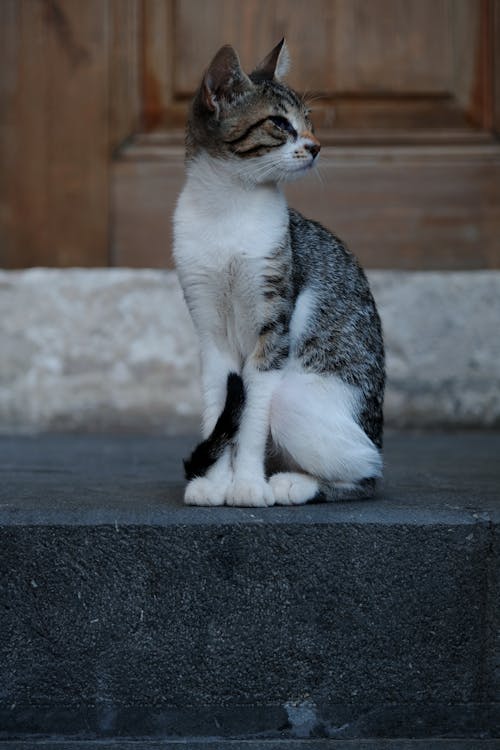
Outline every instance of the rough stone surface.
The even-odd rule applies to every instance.
[[[388,272],[369,273],[372,288],[382,317],[387,356],[388,385],[385,408],[388,424],[393,426],[478,425],[490,426],[500,424],[500,337],[498,333],[500,318],[500,272],[420,273]]]
[[[0,272],[0,432],[34,432],[44,430],[135,430],[171,433],[194,430],[200,410],[197,345],[174,272],[123,269],[81,270],[33,269],[21,272]],[[454,273],[373,271],[369,275],[384,325],[387,354],[388,383],[386,403],[386,422],[393,426],[490,426],[500,424],[500,271]]]
[[[31,741],[0,742],[0,750],[34,750],[37,746],[44,750],[178,750],[182,747],[188,750],[498,750],[498,742],[494,740],[456,740],[442,739],[408,740],[404,739],[388,740],[342,740],[320,739],[294,740],[292,745],[289,739],[281,740],[244,740],[218,739],[214,741],[190,739],[176,740],[107,740],[70,741],[66,739],[56,740],[48,740],[35,744]]]
[[[79,737],[134,736],[267,739],[458,738],[492,739],[500,735],[499,691],[495,636],[498,631],[496,533],[499,523],[500,433],[451,435],[394,435],[387,438],[385,483],[375,501],[277,509],[189,508],[182,506],[181,460],[190,439],[64,436],[0,438],[0,737],[14,739],[32,732],[47,736],[55,733]]]
[[[197,351],[193,329],[186,310],[175,274],[157,271],[105,270],[67,270],[32,269],[25,272],[0,272],[0,430],[6,431],[135,429],[173,432],[195,426],[198,421],[199,403]]]

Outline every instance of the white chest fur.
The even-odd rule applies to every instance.
[[[177,263],[181,266],[184,274],[186,263],[198,263],[210,268],[219,269],[236,254],[243,254],[255,258],[264,257],[277,247],[286,231],[288,220],[286,201],[280,190],[274,185],[245,185],[231,174],[230,169],[209,157],[200,157],[189,167],[187,180],[179,199],[174,216],[174,251]]]
[[[283,194],[273,185],[246,186],[232,176],[226,168],[204,156],[191,165],[185,186],[180,196],[174,216],[174,253],[179,276],[193,319],[200,333],[212,331],[218,335],[225,335],[243,356],[251,346],[257,332],[259,317],[259,296],[262,276],[266,269],[266,260],[283,241],[288,225],[287,205]]]

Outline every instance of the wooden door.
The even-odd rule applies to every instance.
[[[313,175],[287,189],[291,203],[340,234],[368,268],[500,268],[500,52],[500,0],[85,0],[39,0],[2,0],[4,6],[23,7],[26,18],[36,4],[52,46],[51,69],[44,82],[55,125],[80,147],[81,170],[101,175],[97,215],[102,232],[92,237],[92,253],[81,240],[80,264],[170,267],[170,218],[183,177],[183,127],[190,99],[208,62],[220,45],[228,41],[238,49],[244,67],[250,69],[285,35],[292,55],[291,86],[313,98],[313,118],[323,145],[318,176]],[[90,130],[100,147],[92,152],[85,113],[49,95],[60,66],[67,67],[66,81],[80,84],[86,108],[93,92],[108,111],[104,124],[95,116]],[[19,204],[7,197],[9,228],[3,246],[10,248]],[[94,189],[92,180],[73,186],[73,199],[81,186],[87,215],[93,208],[88,196]],[[59,252],[54,264],[69,265],[78,254],[78,240],[70,228],[66,232],[77,250],[68,256]],[[16,254],[3,250],[3,265],[23,265],[20,245]],[[6,46],[11,68],[16,55],[10,35]],[[29,72],[30,92],[36,91],[37,67]],[[16,19],[18,38],[22,40],[27,28]],[[19,106],[12,84],[2,86]],[[21,84],[28,74],[22,66]],[[91,110],[101,112],[94,99]]]

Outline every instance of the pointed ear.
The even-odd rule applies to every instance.
[[[204,106],[218,117],[220,112],[221,103],[230,101],[254,86],[241,67],[237,53],[230,45],[224,45],[216,54],[204,76],[201,87],[201,99]]]
[[[290,67],[290,57],[284,37],[254,70],[252,74],[258,78],[271,80],[275,78],[279,80],[286,76]]]

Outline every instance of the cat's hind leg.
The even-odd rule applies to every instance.
[[[291,472],[278,472],[270,477],[269,483],[274,495],[275,503],[279,505],[297,505],[304,504],[313,499],[317,496],[320,488],[319,481],[314,477],[305,473]]]
[[[273,442],[290,461],[297,471],[273,475],[270,480],[278,504],[306,502],[320,496],[327,500],[351,499],[369,496],[368,489],[373,490],[373,479],[381,474],[381,459],[379,451],[356,421],[356,414],[360,404],[360,392],[336,376],[315,374],[294,370],[285,370],[279,386],[275,389],[271,403],[270,428]]]

